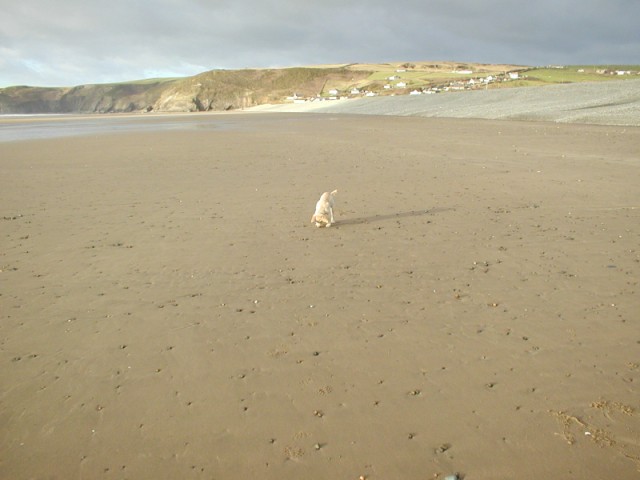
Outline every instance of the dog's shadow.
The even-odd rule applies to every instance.
[[[372,223],[391,220],[395,220],[403,218],[421,216],[453,210],[453,208],[434,208],[432,209],[416,210],[387,214],[377,215],[347,219],[337,221],[333,224],[337,227],[344,226],[367,224]]]

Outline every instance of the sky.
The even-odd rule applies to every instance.
[[[0,0],[0,88],[13,85],[50,86],[72,86],[91,83],[106,83],[160,77],[188,76],[215,69],[286,67],[325,64],[442,61],[493,63],[539,66],[565,64],[640,64],[640,0],[321,0],[23,0]]]

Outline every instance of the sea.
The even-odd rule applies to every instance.
[[[209,130],[213,131],[232,130],[258,129],[260,124],[273,115],[265,114],[219,113],[212,113],[208,113],[124,114],[68,115],[61,114],[15,115],[0,115],[0,142],[22,141],[80,136],[92,136],[104,134],[132,132],[182,130]]]

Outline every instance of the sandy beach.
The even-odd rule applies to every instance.
[[[640,127],[541,122],[321,114],[210,114],[213,126],[86,133],[78,136],[0,142],[1,189],[0,196],[0,479],[245,479],[428,480],[456,474],[460,480],[635,479],[640,472]],[[321,192],[338,188],[335,226],[319,230],[308,222]]]

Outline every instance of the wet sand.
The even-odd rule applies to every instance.
[[[237,114],[226,117],[238,128],[124,132],[0,143],[2,178],[0,198],[0,425],[0,478],[92,478],[433,479],[456,473],[463,479],[631,479],[640,475],[640,158],[640,128],[503,121],[306,114]],[[337,188],[336,226],[318,230],[308,222],[320,193]]]

